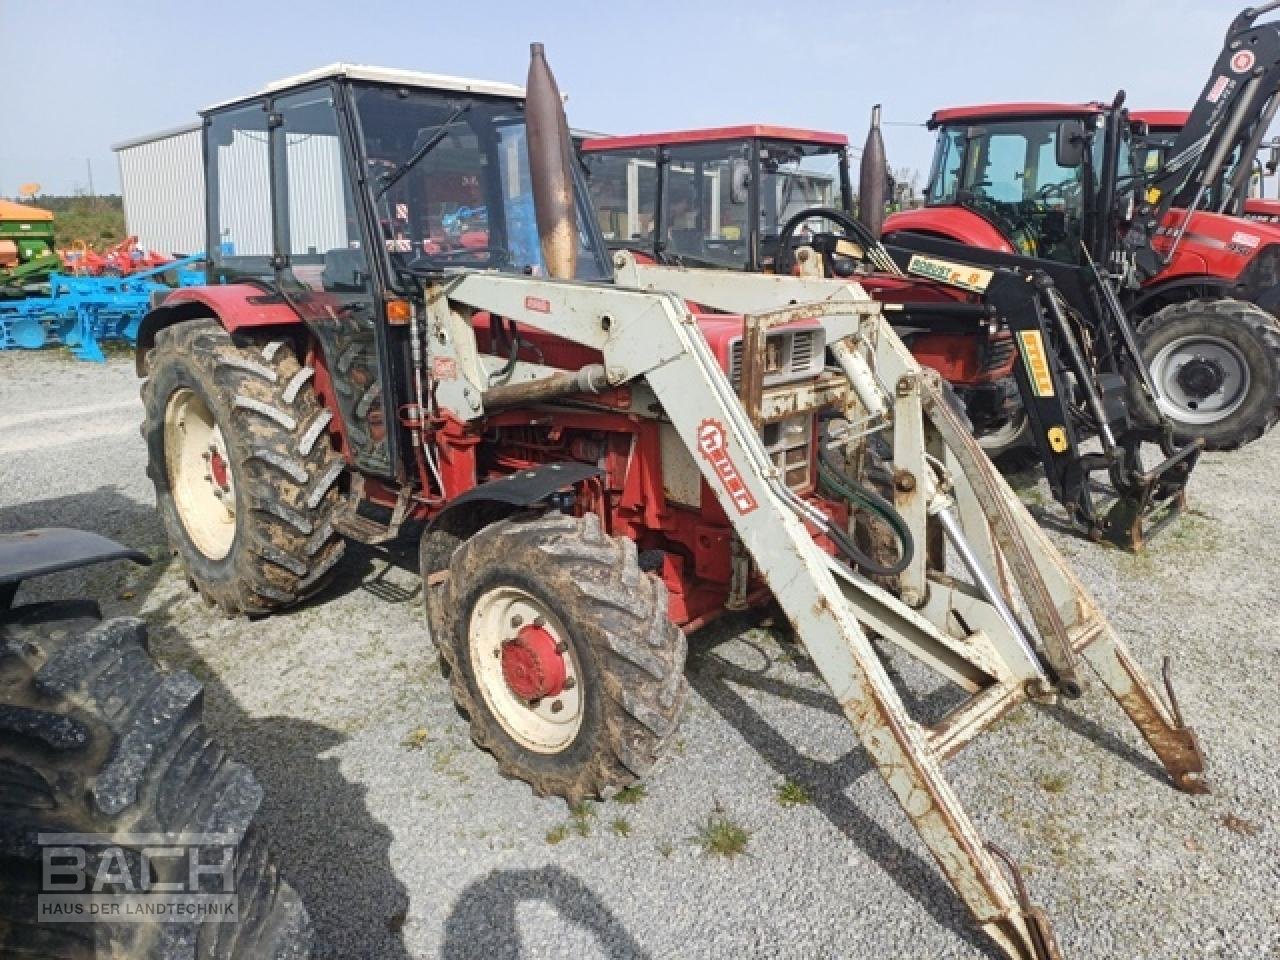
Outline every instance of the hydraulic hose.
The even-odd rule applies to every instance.
[[[915,546],[909,525],[892,504],[877,494],[848,477],[831,461],[825,450],[819,450],[819,483],[825,492],[840,497],[880,518],[891,527],[899,543],[899,559],[889,566],[885,566],[873,560],[851,543],[847,544],[857,556],[851,556],[857,566],[877,576],[895,576],[905,570],[913,558]]]

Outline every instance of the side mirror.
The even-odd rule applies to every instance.
[[[732,161],[730,183],[730,202],[738,205],[745,204],[748,200],[751,177],[750,166],[746,160],[736,159]]]
[[[1067,120],[1058,125],[1055,149],[1055,160],[1058,166],[1065,169],[1073,169],[1079,167],[1083,162],[1086,140],[1085,127],[1081,120]]]
[[[1273,140],[1270,144],[1269,149],[1269,155],[1265,166],[1267,174],[1275,174],[1280,165],[1280,141]]]

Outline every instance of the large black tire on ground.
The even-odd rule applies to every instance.
[[[272,865],[262,830],[253,824],[263,793],[249,769],[232,761],[210,738],[201,721],[203,693],[200,683],[187,672],[160,673],[146,652],[143,622],[125,617],[98,623],[94,605],[42,604],[14,610],[15,618],[0,628],[0,957],[76,958],[292,960],[309,956],[313,931],[303,904]],[[155,921],[37,922],[37,902],[43,870],[39,833],[146,834],[224,834],[231,845],[239,921],[219,923],[164,923]],[[155,881],[174,883],[187,872],[183,861],[152,859]],[[220,852],[205,850],[201,862],[218,862]],[[127,857],[137,857],[138,845],[121,843]],[[104,893],[121,893],[123,885],[108,885]],[[92,872],[96,855],[91,848],[86,859]],[[214,892],[222,892],[221,879],[212,878]]]
[[[528,782],[539,796],[559,796],[574,804],[636,781],[651,769],[676,730],[689,689],[683,673],[687,647],[683,634],[667,618],[667,591],[660,580],[641,571],[634,542],[607,535],[594,513],[581,518],[552,512],[514,516],[494,523],[467,539],[451,556],[448,578],[430,608],[434,637],[447,666],[454,702],[469,720],[474,743],[493,754],[503,775]],[[478,686],[472,664],[469,635],[473,611],[480,597],[496,586],[514,585],[536,596],[565,627],[583,671],[584,716],[576,738],[557,753],[535,753],[512,738],[494,716]]]
[[[1176,437],[1182,444],[1201,437],[1207,450],[1232,450],[1259,438],[1275,423],[1280,402],[1280,331],[1273,316],[1252,303],[1231,299],[1189,301],[1172,304],[1147,317],[1138,328],[1139,345],[1149,365],[1164,347],[1184,337],[1205,337],[1224,341],[1240,354],[1248,368],[1250,382],[1242,402],[1234,411],[1214,423],[1198,424],[1172,418]],[[1134,390],[1130,396],[1139,416],[1151,417],[1151,405]]]
[[[333,414],[320,403],[314,385],[314,369],[300,364],[287,341],[234,338],[213,319],[193,319],[161,330],[147,359],[148,376],[141,390],[145,411],[143,434],[148,446],[149,471],[170,542],[195,588],[209,601],[229,614],[262,614],[285,608],[320,589],[343,554],[345,543],[332,527],[331,516],[340,501],[339,481],[345,465],[329,441],[328,426]],[[171,397],[186,388],[203,400],[220,428],[235,489],[236,509],[234,542],[224,557],[212,559],[195,544],[175,503],[166,460],[165,413]]]

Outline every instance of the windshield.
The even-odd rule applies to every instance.
[[[753,140],[729,140],[697,144],[673,144],[660,150],[655,147],[609,151],[594,150],[584,153],[592,199],[604,237],[610,245],[635,247],[691,263],[754,270],[751,201]],[[776,141],[759,141],[759,223],[754,235],[755,256],[776,237],[780,226],[792,215],[811,206],[844,206],[840,181],[841,147]],[[656,234],[659,171],[665,174],[662,192],[661,236]]]
[[[516,103],[434,91],[355,85],[354,98],[381,238],[396,270],[415,272],[455,267],[490,268],[539,276],[545,273],[534,214],[523,109]],[[608,275],[607,263],[594,242],[587,197],[578,177],[578,279],[600,279]]]
[[[1056,164],[1056,151],[1059,120],[1016,120],[940,128],[926,199],[929,205],[963,205],[971,208],[991,221],[1023,254],[1074,262],[1078,252],[1084,212],[1084,165],[1069,169]],[[1100,149],[1101,136],[1096,138],[1095,149]]]

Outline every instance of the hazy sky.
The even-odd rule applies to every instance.
[[[47,193],[66,193],[87,187],[87,160],[99,193],[119,189],[112,143],[195,120],[199,107],[256,89],[268,81],[340,60],[523,83],[530,40],[544,41],[575,127],[622,133],[747,122],[762,122],[843,131],[860,145],[871,105],[881,101],[890,124],[921,124],[938,106],[991,101],[1110,99],[1120,86],[1128,90],[1130,106],[1183,107],[1201,90],[1230,19],[1246,4],[1241,0],[967,0],[961,3],[898,0],[820,4],[651,0],[645,3],[394,0],[355,0],[167,2],[160,0],[0,0],[0,62],[4,84],[0,112],[0,195],[12,195],[23,182],[39,182]],[[889,126],[885,132],[891,167],[927,168],[932,138],[921,126]]]

